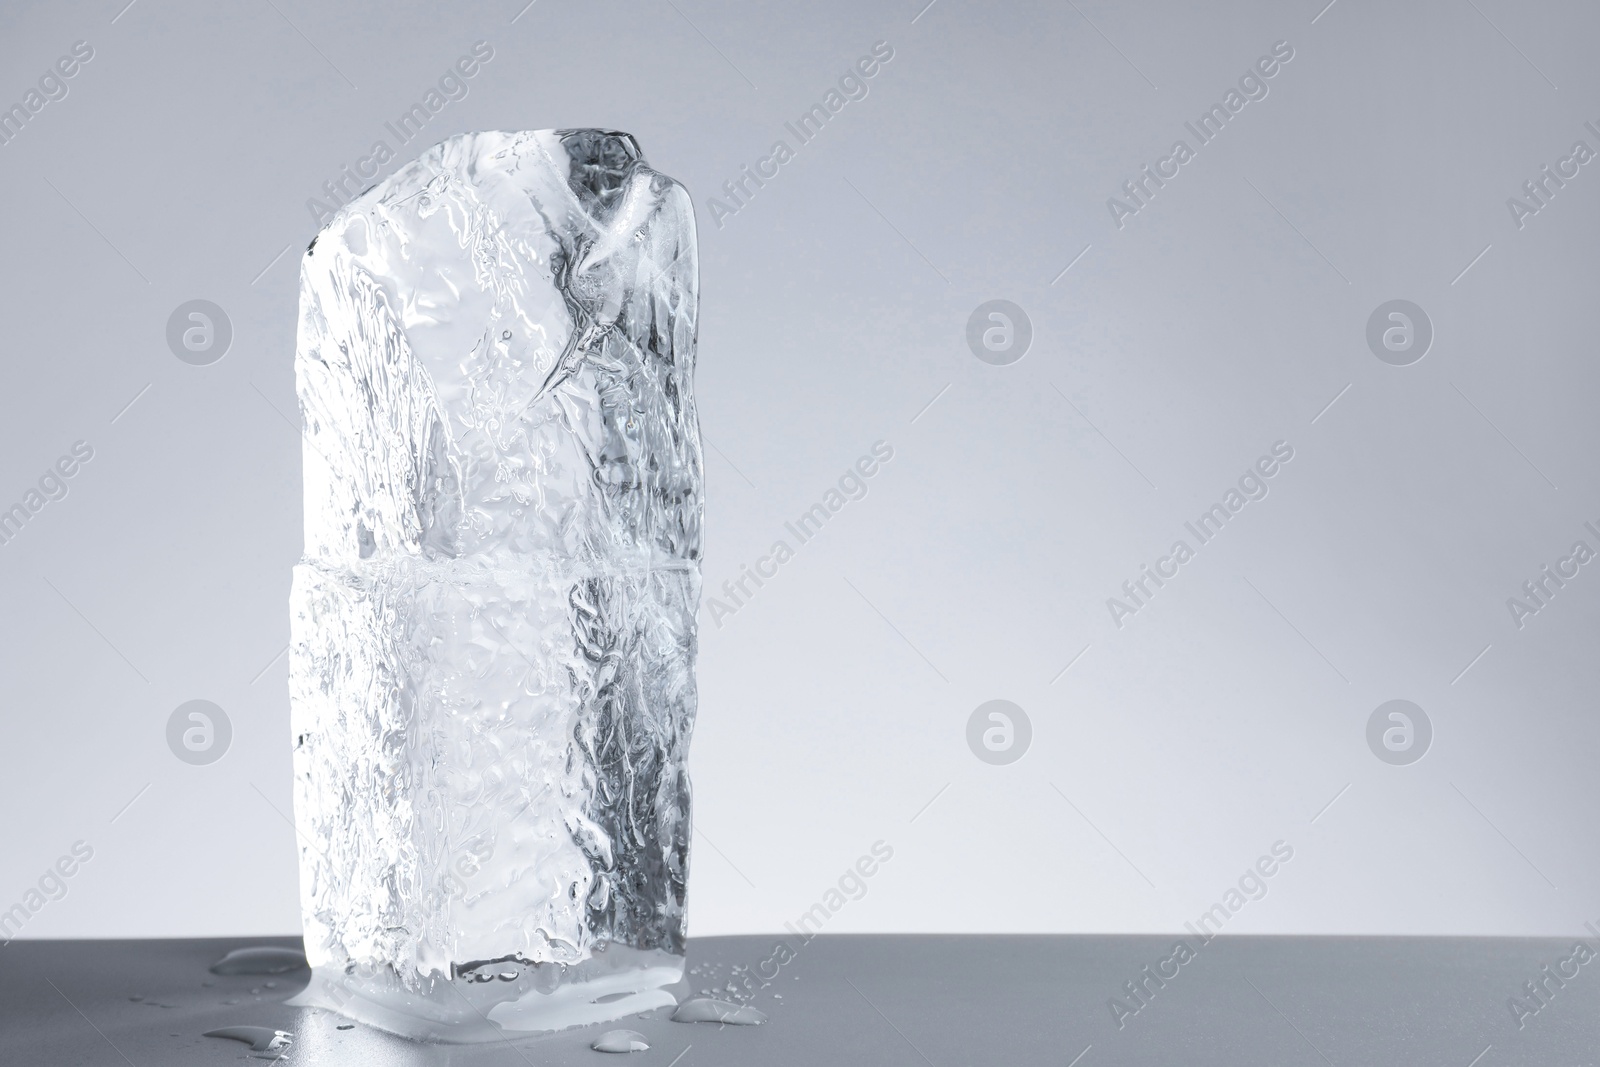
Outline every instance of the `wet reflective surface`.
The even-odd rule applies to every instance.
[[[662,1009],[624,1023],[651,1047],[628,1061],[687,1067],[760,1064],[1057,1064],[1098,1065],[1379,1064],[1538,1065],[1590,1063],[1600,1042],[1600,981],[1574,953],[1575,941],[1538,939],[1219,937],[1203,944],[1190,936],[1182,964],[1174,963],[1173,936],[838,936],[804,942],[767,936],[690,940],[687,979],[674,991],[681,1002],[709,991],[769,1016],[762,1026],[674,1023]],[[293,939],[15,942],[0,949],[0,1048],[7,1063],[131,1063],[179,1067],[281,1058],[285,1063],[359,1065],[555,1065],[606,1062],[592,1047],[615,1023],[479,1045],[418,1045],[316,1009],[291,1008],[282,1003],[309,977],[304,970],[285,975],[269,990],[258,976],[214,976],[207,968],[231,949],[262,945],[297,946]],[[235,1026],[293,1035],[286,1051],[256,1052],[242,1040],[201,1036]]]

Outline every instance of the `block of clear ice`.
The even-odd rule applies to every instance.
[[[305,548],[291,590],[291,709],[303,927],[314,978],[301,1000],[413,1038],[469,1041],[606,1020],[674,1003],[663,987],[682,978],[691,804],[685,762],[696,708],[695,664],[702,512],[702,456],[692,388],[698,272],[691,200],[682,186],[650,168],[632,136],[598,129],[466,134],[446,141],[339,209],[302,258],[296,376],[303,421]]]

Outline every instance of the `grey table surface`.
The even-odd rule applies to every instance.
[[[766,935],[694,939],[682,997],[750,975],[748,1000],[770,1016],[759,1028],[676,1023],[658,1016],[616,1023],[644,1034],[651,1047],[629,1062],[697,1067],[725,1064],[925,1064],[935,1067],[998,1064],[1334,1065],[1374,1064],[1575,1067],[1596,1063],[1600,1040],[1600,957],[1576,961],[1573,940],[1443,938],[1219,937],[1207,944],[1186,938],[1195,955],[1159,987],[1147,979],[1148,999],[1141,1007],[1123,988],[1172,952],[1173,936],[837,936],[800,941]],[[272,1027],[295,1034],[287,1063],[533,1065],[607,1062],[588,1047],[605,1026],[479,1045],[417,1045],[319,1011],[282,1003],[306,982],[308,971],[266,977],[212,975],[208,966],[232,948],[264,944],[298,947],[298,939],[12,941],[0,950],[0,1058],[7,1064],[128,1064],[137,1067],[264,1061],[242,1044],[201,1035],[232,1024]],[[795,953],[782,966],[770,962],[779,939]],[[1115,1021],[1112,997],[1139,1011]],[[1524,984],[1543,980],[1541,1000],[1533,1000]]]

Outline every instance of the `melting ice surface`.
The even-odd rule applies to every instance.
[[[604,130],[464,134],[441,144],[340,210],[303,257],[296,376],[304,423],[305,554],[291,588],[291,695],[304,935],[314,979],[300,999],[410,1037],[461,1041],[603,1021],[674,1003],[661,987],[682,977],[690,794],[685,763],[696,705],[694,674],[702,508],[702,458],[692,390],[698,267],[691,204],[683,187],[648,167],[633,137]]]

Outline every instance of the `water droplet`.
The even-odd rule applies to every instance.
[[[298,950],[272,946],[251,946],[230,951],[210,967],[211,973],[221,975],[264,975],[281,974],[306,968],[308,964],[304,955]]]
[[[290,1032],[257,1026],[232,1026],[205,1032],[203,1036],[235,1040],[248,1044],[253,1052],[282,1052],[290,1048],[294,1035]]]
[[[596,1051],[611,1053],[626,1053],[649,1050],[649,1046],[641,1033],[629,1030],[611,1030],[602,1034],[591,1046]]]
[[[707,997],[694,997],[680,1004],[671,1017],[674,1022],[715,1022],[728,1025],[758,1025],[766,1021],[766,1015],[757,1009]]]
[[[505,972],[500,972],[499,979],[504,982],[510,982],[514,981],[519,977],[517,972],[513,971],[507,971]]]

